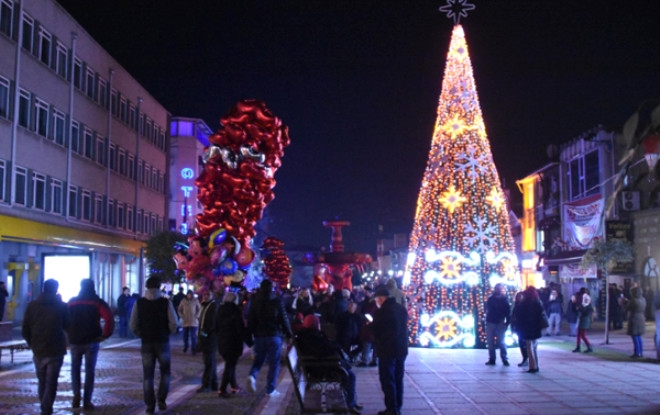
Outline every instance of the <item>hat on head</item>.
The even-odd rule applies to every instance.
[[[320,321],[319,319],[316,315],[312,314],[308,314],[304,319],[302,324],[303,328],[310,329],[315,329],[320,331]]]
[[[374,296],[376,297],[383,296],[388,297],[390,296],[390,292],[386,285],[381,285],[376,288]]]

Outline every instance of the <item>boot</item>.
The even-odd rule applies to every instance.
[[[571,351],[573,352],[579,352],[581,351],[580,347],[576,347],[576,348]]]
[[[528,367],[528,359],[526,358],[524,358],[522,362],[518,364],[518,367]]]

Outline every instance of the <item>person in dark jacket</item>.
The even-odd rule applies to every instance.
[[[630,335],[633,341],[634,349],[634,353],[629,357],[634,358],[639,358],[643,357],[643,347],[642,336],[645,331],[645,319],[646,301],[639,287],[635,286],[630,289],[631,298],[625,302],[625,308],[628,314],[628,321],[627,334]]]
[[[529,361],[529,368],[528,373],[535,373],[539,371],[538,356],[537,350],[538,340],[542,335],[543,329],[547,327],[547,319],[542,302],[535,287],[529,286],[524,290],[522,300],[516,307],[515,316],[517,331],[525,341],[527,348],[527,353]]]
[[[158,277],[149,277],[146,282],[145,296],[138,299],[132,311],[129,324],[130,330],[141,338],[141,350],[143,370],[143,393],[147,414],[155,413],[156,397],[154,390],[155,365],[157,360],[160,368],[160,379],[157,396],[158,410],[167,410],[166,400],[169,390],[171,370],[170,334],[175,334],[177,326],[177,317],[172,303],[162,295],[160,288],[160,281]]]
[[[353,302],[349,302],[347,309],[343,312],[336,316],[335,323],[336,335],[335,339],[352,361],[357,357],[360,352],[360,334],[362,323],[362,317],[357,311],[358,305]],[[352,348],[356,345],[355,349]]]
[[[576,347],[572,352],[581,352],[580,345],[582,340],[588,348],[583,352],[588,353],[594,352],[586,335],[587,330],[590,329],[592,321],[593,307],[591,303],[590,291],[585,287],[582,287],[576,296],[576,301],[579,306],[578,311],[579,319],[578,317]]]
[[[217,361],[216,357],[217,349],[217,345],[215,329],[215,321],[218,302],[216,302],[215,294],[208,289],[201,291],[201,309],[199,319],[199,324],[197,334],[198,337],[197,342],[198,349],[202,352],[204,368],[201,387],[196,391],[200,393],[214,391],[218,390],[217,369]]]
[[[512,332],[516,333],[518,339],[518,343],[521,354],[523,359],[518,365],[518,367],[528,367],[528,355],[526,342],[520,329],[518,322],[519,307],[524,295],[522,291],[515,294],[514,303],[510,321],[511,327]]]
[[[400,415],[403,402],[403,379],[405,368],[405,362],[408,352],[407,309],[392,298],[386,286],[379,286],[375,292],[375,299],[378,309],[375,313],[370,328],[374,336],[375,349],[378,356],[378,366],[381,388],[384,394],[385,410],[378,413],[380,415]]]
[[[275,389],[278,375],[283,334],[288,339],[292,339],[292,332],[283,302],[273,290],[272,280],[266,279],[261,282],[259,290],[252,300],[248,312],[248,333],[254,337],[254,350],[255,358],[249,373],[247,384],[248,388],[251,392],[256,392],[256,376],[263,365],[267,360],[269,367],[267,378],[266,393],[271,397],[280,395]]]
[[[22,335],[33,352],[33,359],[38,380],[38,395],[40,403],[41,415],[51,415],[53,411],[53,405],[57,390],[59,373],[66,353],[66,340],[65,331],[69,328],[70,322],[68,309],[57,293],[60,284],[55,279],[47,279],[43,285],[43,292],[34,300],[29,303],[26,309],[22,324]]]
[[[129,287],[124,286],[122,290],[122,294],[117,298],[117,306],[116,313],[119,318],[119,337],[123,338],[127,337],[128,331],[128,321],[129,315],[127,311],[126,306],[127,301],[130,297],[130,291]]]
[[[243,345],[245,341],[251,347],[253,343],[248,337],[241,310],[237,303],[239,299],[236,293],[232,292],[226,292],[223,298],[221,306],[217,309],[214,332],[217,338],[217,343],[218,351],[224,360],[225,364],[218,392],[219,397],[228,397],[227,387],[229,386],[232,394],[237,394],[240,390],[236,380],[236,370],[238,361],[243,352]]]
[[[509,366],[506,344],[504,342],[504,336],[508,325],[511,312],[508,299],[504,292],[504,285],[499,283],[494,286],[493,292],[486,302],[486,338],[488,349],[489,359],[485,365],[495,365],[496,359],[496,349],[500,349],[500,356],[504,366]]]
[[[360,414],[363,406],[356,403],[356,377],[352,369],[350,362],[346,359],[341,347],[338,343],[330,341],[327,337],[321,330],[321,325],[320,320],[315,314],[310,314],[304,318],[303,327],[296,335],[296,345],[301,356],[307,357],[320,358],[335,357],[339,358],[340,364],[345,371],[342,375],[342,387],[348,408],[351,414]],[[323,372],[327,375],[333,375],[334,373]]]
[[[545,335],[550,336],[551,334],[555,336],[559,335],[560,328],[561,324],[561,320],[563,316],[563,296],[559,294],[557,290],[553,289],[550,293],[546,307],[545,313],[548,317],[549,325],[546,329]]]
[[[68,304],[71,323],[68,333],[71,353],[71,377],[73,393],[72,408],[79,408],[81,403],[81,367],[83,356],[85,360],[85,378],[83,398],[83,409],[93,410],[92,396],[94,388],[95,370],[100,343],[112,335],[114,328],[114,318],[108,304],[96,294],[94,283],[91,279],[83,279],[80,283],[80,291],[77,297],[73,297]],[[100,324],[103,319],[103,326]]]

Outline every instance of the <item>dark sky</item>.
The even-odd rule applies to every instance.
[[[292,144],[286,148],[282,167],[276,172],[275,200],[267,206],[264,224],[268,233],[285,241],[286,247],[330,245],[330,233],[320,222],[337,217],[352,222],[344,231],[346,249],[373,252],[379,224],[387,233],[411,231],[417,196],[429,149],[453,21],[437,10],[445,0],[226,0],[206,1],[136,0],[59,0],[68,12],[173,115],[202,118],[214,130],[219,129],[219,119],[240,99],[259,98],[289,126]],[[546,146],[567,142],[599,123],[618,130],[644,99],[660,97],[660,0],[470,0],[477,7],[463,21],[481,105],[496,166],[517,201],[520,196],[514,182],[547,163]]]

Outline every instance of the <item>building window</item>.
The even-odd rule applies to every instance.
[[[35,100],[36,114],[36,131],[39,135],[44,136],[48,136],[48,120],[49,116],[48,111],[49,110],[48,105],[45,101],[38,99]]]
[[[106,157],[106,144],[105,140],[102,136],[98,135],[97,134],[96,141],[96,154],[97,162],[103,166],[107,166]]]
[[[151,224],[150,229],[152,235],[155,235],[157,231],[157,219],[156,215],[151,215],[150,220],[151,220]]]
[[[131,180],[135,180],[136,179],[135,172],[135,158],[132,154],[128,154],[128,176]]]
[[[143,233],[146,234],[150,234],[150,217],[149,213],[145,212],[144,211],[142,216],[143,224]]]
[[[68,216],[74,218],[78,218],[78,189],[74,186],[70,186],[68,196]]]
[[[44,29],[40,27],[39,30],[39,59],[46,65],[50,66],[51,60],[51,55],[52,35]]]
[[[0,3],[0,32],[4,33],[7,36],[11,37],[12,29],[12,3],[8,0],[2,0]]]
[[[137,118],[136,113],[136,108],[134,104],[129,104],[129,126],[135,130],[136,128],[136,122]]]
[[[120,148],[118,152],[118,169],[120,174],[125,176],[127,174],[126,161],[126,152],[124,149]]]
[[[46,209],[46,176],[40,173],[33,172],[32,176],[33,186],[33,206],[35,209],[44,210]]]
[[[33,48],[34,26],[34,20],[28,15],[24,13],[23,16],[22,23],[23,27],[22,32],[22,39],[21,43],[22,47],[28,51],[28,52],[32,53]]]
[[[144,186],[151,187],[151,166],[145,163],[144,168],[144,173],[143,177],[145,178],[145,183],[142,184],[146,185]]]
[[[117,219],[116,224],[117,228],[123,229],[125,226],[125,208],[123,203],[117,203]]]
[[[118,90],[112,89],[111,94],[111,100],[110,104],[111,108],[111,112],[114,116],[118,116],[119,104]]]
[[[63,210],[62,206],[63,198],[63,190],[62,181],[55,179],[50,179],[50,191],[51,195],[50,202],[50,212],[58,214],[62,214]]]
[[[0,160],[0,202],[5,202],[6,200],[6,182],[7,168],[6,163],[4,160]]]
[[[83,82],[82,65],[82,61],[81,61],[77,58],[74,59],[73,70],[73,83],[75,87],[81,90],[83,89]]]
[[[99,224],[103,224],[105,223],[104,216],[104,211],[103,207],[104,205],[103,200],[103,196],[99,194],[95,195],[95,209],[94,207],[95,215],[95,222]]]
[[[25,128],[30,128],[30,112],[31,114],[30,107],[31,109],[30,102],[30,95],[27,91],[21,90],[19,92],[19,119],[18,121],[19,125]]]
[[[119,115],[122,122],[128,122],[128,116],[127,101],[125,97],[120,97],[120,102]]]
[[[24,207],[27,203],[27,183],[28,185],[27,176],[27,169],[17,166],[15,169],[15,183],[16,187],[14,191],[14,203],[18,205],[23,205]]]
[[[86,95],[93,100],[95,99],[95,88],[96,84],[95,79],[95,73],[93,69],[87,66],[86,71],[86,80],[85,84],[86,88]]]
[[[88,190],[82,190],[81,207],[81,218],[86,221],[91,221],[92,217],[92,207],[91,192]]]
[[[90,159],[94,160],[94,146],[93,133],[90,129],[86,128],[85,128],[83,134],[84,138],[84,156]]]
[[[159,173],[157,169],[153,167],[152,172],[152,189],[157,190],[159,189],[159,184],[158,179]]]
[[[134,230],[134,219],[135,221],[134,215],[134,211],[133,207],[127,205],[126,210],[126,228],[129,232]]]
[[[117,155],[116,157],[117,152],[116,145],[114,144],[110,144],[110,153],[109,168],[113,171],[117,171],[116,161]]]
[[[98,79],[98,92],[97,96],[99,105],[100,105],[105,108],[107,108],[107,91],[108,93],[107,81],[106,81],[100,77]]]
[[[56,143],[63,146],[65,145],[65,114],[59,111],[55,110],[53,112],[53,137]]]
[[[9,118],[9,92],[10,82],[6,78],[0,77],[0,117]]]
[[[65,45],[57,41],[56,52],[56,70],[58,74],[62,77],[66,79],[68,74],[67,67],[67,49]]]
[[[138,132],[143,136],[144,136],[146,123],[144,112],[139,114],[138,123]]]
[[[599,193],[600,189],[600,173],[599,156],[598,149],[575,158],[569,162],[569,191],[571,201],[576,200],[591,195]]]
[[[108,211],[107,220],[107,226],[110,227],[115,227],[115,201],[113,200],[109,200],[107,206]]]
[[[82,149],[80,141],[80,127],[77,121],[71,121],[71,133],[70,142],[71,150],[79,154],[81,154]]]
[[[146,125],[145,136],[147,139],[153,143],[153,124],[152,120],[147,117]]]

